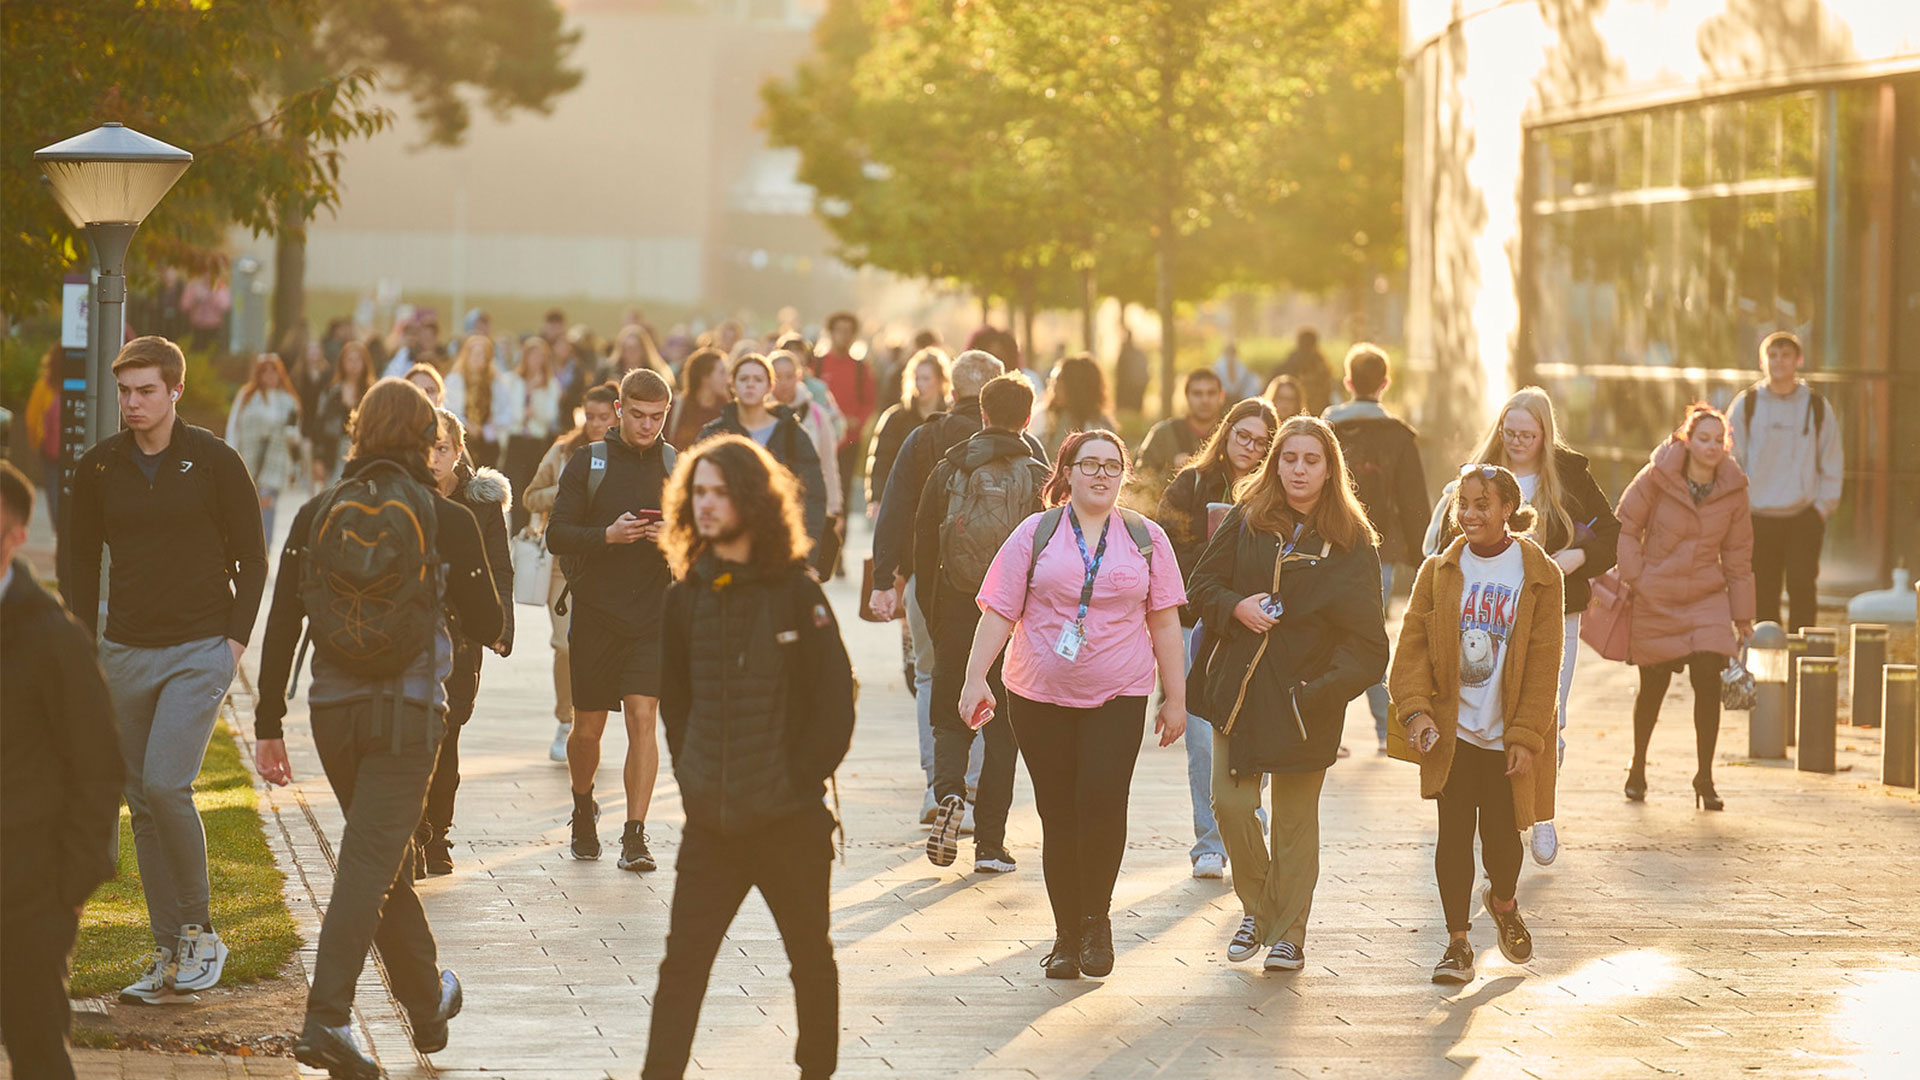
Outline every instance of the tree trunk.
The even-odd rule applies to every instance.
[[[991,295],[982,291],[978,296],[980,315],[979,321],[983,325],[989,324],[990,319]]]
[[[275,238],[275,269],[271,316],[271,329],[267,344],[269,349],[276,348],[288,332],[301,324],[305,317],[305,253],[306,249],[305,222],[290,199],[281,205]]]
[[[1157,305],[1161,328],[1161,355],[1159,392],[1160,414],[1163,418],[1173,416],[1177,345],[1173,257],[1174,239],[1171,221],[1165,221],[1156,237],[1155,257]]]
[[[1096,324],[1098,297],[1095,269],[1091,266],[1083,268],[1082,326],[1083,348],[1090,355],[1097,355]]]

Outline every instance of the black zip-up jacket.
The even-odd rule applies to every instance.
[[[660,713],[689,828],[736,834],[821,807],[825,783],[848,752],[854,724],[855,688],[850,662],[828,601],[799,561],[772,575],[758,567],[724,563],[708,552],[699,556],[685,579],[669,587],[665,605]]]
[[[1406,422],[1387,414],[1372,401],[1339,405],[1330,415],[1343,417],[1330,422],[1346,458],[1355,491],[1380,538],[1380,558],[1383,563],[1418,565],[1425,558],[1422,549],[1430,508],[1423,464],[1419,456],[1416,433]]]
[[[119,804],[125,774],[113,706],[89,633],[36,581],[25,559],[15,559],[6,593],[0,600],[0,821],[7,845],[21,843],[19,830],[29,830],[58,849],[59,879],[37,884],[56,890],[63,905],[81,905],[99,883],[114,876]]]
[[[608,543],[605,529],[625,514],[660,509],[667,474],[661,440],[639,449],[623,442],[617,424],[606,433],[606,474],[588,506],[589,474],[594,461],[590,446],[584,445],[573,453],[562,472],[546,535],[549,548],[555,555],[579,558],[579,569],[570,583],[570,602],[584,606],[631,637],[645,634],[658,619],[661,600],[672,575],[657,544],[643,539],[625,545]]]
[[[467,506],[438,495],[424,460],[383,459],[400,463],[418,481],[434,493],[437,543],[441,560],[447,567],[442,601],[470,637],[496,641],[505,631],[505,616],[492,577],[479,525]],[[287,711],[286,690],[306,616],[300,593],[301,558],[318,504],[328,493],[323,491],[301,507],[293,520],[287,548],[281,554],[261,652],[259,698],[255,713],[256,739],[283,738],[282,721]],[[377,458],[357,458],[346,463],[342,478],[353,476]]]
[[[1244,508],[1237,506],[1227,514],[1192,575],[1189,594],[1205,625],[1208,639],[1195,659],[1188,681],[1188,709],[1229,736],[1229,773],[1239,778],[1257,773],[1304,773],[1329,768],[1336,760],[1347,704],[1381,679],[1388,664],[1389,648],[1380,605],[1356,600],[1379,596],[1379,559],[1370,542],[1342,551],[1310,532],[1303,534],[1282,568],[1279,593],[1284,609],[1275,626],[1262,635],[1250,631],[1232,613],[1243,598],[1271,590],[1274,563],[1282,548],[1278,537],[1243,524]]]
[[[919,569],[930,577],[917,584],[914,597],[922,612],[931,620],[942,604],[958,604],[974,618],[978,613],[974,596],[962,595],[945,580],[940,559],[940,533],[948,507],[947,483],[955,471],[977,469],[996,459],[1029,458],[1034,463],[1036,498],[1027,513],[1038,513],[1045,508],[1038,495],[1044,486],[1046,465],[1036,447],[1020,434],[998,428],[985,428],[950,448],[926,480],[914,522],[915,550],[926,553],[919,559]]]
[[[868,467],[868,500],[877,507],[883,501],[887,482],[907,437],[926,422],[917,409],[905,404],[897,404],[885,410],[877,424]]]
[[[826,529],[826,488],[823,469],[817,449],[790,409],[783,405],[772,405],[769,410],[776,424],[764,448],[799,481],[802,491],[804,524],[809,539],[817,543]],[[701,440],[719,434],[730,434],[752,439],[738,419],[738,403],[729,401],[722,407],[721,414],[702,428],[699,434]]]
[[[1193,573],[1207,544],[1208,502],[1232,502],[1230,470],[1223,464],[1202,472],[1193,466],[1181,469],[1161,495],[1154,517],[1167,534],[1184,579],[1191,585]],[[1199,611],[1190,603],[1181,607],[1182,626],[1191,627],[1198,621]]]
[[[267,560],[257,491],[240,457],[219,435],[177,419],[151,484],[135,459],[137,448],[132,431],[122,431],[93,446],[79,461],[74,477],[67,553],[60,582],[71,612],[91,634],[97,626],[98,584],[103,544],[112,549],[106,638],[122,645],[156,648],[219,636],[248,642],[265,588]]]
[[[890,587],[894,575],[910,578],[916,575],[916,518],[929,476],[952,448],[978,433],[984,425],[978,396],[959,399],[951,412],[935,414],[906,435],[890,471],[874,528],[873,550],[875,587]],[[1050,460],[1040,442],[1026,431],[1020,435],[1034,457],[1045,464]]]
[[[461,463],[455,467],[456,483],[451,500],[467,505],[476,519],[503,616],[503,631],[497,639],[504,647],[503,656],[511,654],[514,632],[513,570],[505,513],[512,500],[511,485],[506,477],[490,467],[472,469]],[[455,611],[448,611],[454,660],[446,684],[450,718],[463,724],[477,698],[480,670],[487,650],[495,641],[481,641],[467,633]]]
[[[1564,615],[1584,612],[1592,600],[1591,581],[1616,566],[1620,524],[1611,504],[1591,474],[1589,458],[1573,450],[1564,448],[1555,450],[1555,464],[1562,486],[1562,504],[1573,524],[1572,536],[1544,511],[1532,537],[1550,556],[1568,548],[1578,548],[1586,552],[1586,561],[1577,570],[1564,576]],[[1444,551],[1459,533],[1450,513],[1443,518],[1437,550]]]

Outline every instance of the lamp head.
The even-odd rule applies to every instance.
[[[194,159],[191,153],[113,122],[109,122],[95,129],[35,151],[35,160],[49,180],[56,200],[77,228],[105,224],[138,225],[170,190]]]

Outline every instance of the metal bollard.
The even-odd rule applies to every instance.
[[[1920,785],[1920,686],[1914,665],[1884,665],[1882,706],[1885,727],[1883,749],[1883,785],[1912,789]]]
[[[1807,641],[1802,631],[1788,634],[1787,645],[1786,745],[1792,747],[1797,743],[1799,659],[1807,655]]]
[[[1882,683],[1881,670],[1885,665],[1889,630],[1886,625],[1859,623],[1851,626],[1849,665],[1850,717],[1853,725],[1859,727],[1880,727],[1882,722],[1881,709]]]
[[[1799,746],[1797,760],[1797,770],[1832,774],[1836,771],[1836,742],[1839,660],[1830,656],[1807,656],[1798,661],[1798,692]]]
[[[1789,720],[1792,712],[1787,699],[1787,636],[1783,628],[1771,621],[1763,621],[1756,626],[1749,644],[1748,666],[1756,681],[1756,703],[1749,719],[1749,757],[1757,759],[1785,759],[1789,736]]]

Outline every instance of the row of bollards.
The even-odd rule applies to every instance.
[[[1813,626],[1792,635],[1769,621],[1756,626],[1747,661],[1756,683],[1757,698],[1749,726],[1749,757],[1783,759],[1789,747],[1796,747],[1796,769],[1827,774],[1835,772],[1841,661],[1837,658],[1838,630]],[[1861,727],[1884,727],[1882,779],[1886,786],[1920,789],[1920,686],[1914,665],[1886,664],[1888,626],[1862,623],[1850,627],[1848,687],[1852,724]]]

